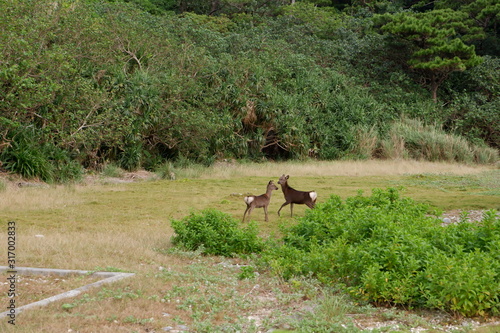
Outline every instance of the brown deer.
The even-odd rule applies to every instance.
[[[278,190],[278,188],[272,180],[268,182],[266,193],[258,196],[247,196],[243,199],[247,205],[243,218],[242,222],[245,222],[245,217],[248,211],[248,216],[249,218],[251,213],[254,208],[264,208],[265,216],[265,221],[268,222],[268,211],[267,209],[270,202],[271,196],[273,190]]]
[[[310,209],[314,208],[316,201],[317,197],[317,193],[314,191],[308,191],[308,192],[296,190],[289,186],[287,182],[289,178],[289,175],[285,176],[284,173],[280,178],[278,182],[281,186],[286,201],[282,205],[278,211],[278,215],[280,216],[280,212],[283,207],[290,204],[291,211],[291,215],[293,218],[293,204],[306,204]]]

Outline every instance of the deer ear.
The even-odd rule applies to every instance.
[[[288,176],[287,174],[286,179],[289,179],[289,175]]]

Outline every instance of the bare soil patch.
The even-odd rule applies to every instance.
[[[460,210],[454,209],[456,210],[452,210],[444,212],[441,217],[445,224],[456,223],[460,222],[462,220],[462,216],[464,216],[466,222],[481,222],[484,216],[485,210]],[[500,212],[496,214],[500,217]]]

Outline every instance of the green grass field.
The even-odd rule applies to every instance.
[[[363,162],[319,162],[248,164],[226,163],[209,168],[193,168],[177,171],[175,181],[152,179],[130,182],[119,182],[98,176],[82,184],[19,188],[5,177],[0,195],[0,259],[0,265],[7,265],[7,221],[16,221],[16,266],[88,270],[117,270],[137,273],[133,277],[39,309],[29,310],[17,315],[15,332],[163,332],[168,327],[196,332],[267,332],[273,329],[291,329],[306,331],[318,321],[329,321],[346,332],[357,332],[369,327],[378,327],[375,331],[386,332],[398,322],[397,332],[410,332],[411,327],[420,327],[432,332],[445,332],[447,324],[456,323],[462,332],[469,331],[471,327],[446,314],[410,311],[403,309],[376,309],[367,304],[358,304],[337,290],[326,288],[306,279],[298,281],[283,281],[265,271],[250,279],[239,279],[242,265],[248,264],[248,260],[201,256],[197,253],[187,253],[172,248],[170,238],[174,234],[169,221],[183,217],[193,211],[214,207],[241,220],[246,207],[242,198],[248,194],[263,194],[268,180],[277,180],[282,173],[290,175],[289,185],[297,189],[318,191],[318,203],[335,193],[345,199],[363,189],[368,195],[373,188],[403,187],[403,195],[431,205],[436,211],[500,209],[500,170],[490,167],[408,161],[367,161]],[[295,223],[285,206],[279,219],[276,213],[283,201],[283,194],[279,190],[274,192],[269,209],[269,222],[265,223],[263,209],[254,209],[251,218],[257,222],[262,236],[279,234],[279,225]],[[3,317],[0,321],[0,332],[15,331]],[[304,215],[305,207],[296,205],[293,212],[297,218]],[[8,298],[1,297],[2,307],[6,307]],[[30,289],[19,284],[16,292]]]

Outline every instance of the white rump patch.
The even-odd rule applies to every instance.
[[[311,192],[309,193],[310,197],[311,198],[313,202],[317,199],[317,193],[313,191],[314,192]]]
[[[249,205],[254,201],[255,197],[251,196],[248,196],[244,198],[244,201],[247,202],[245,203]]]

